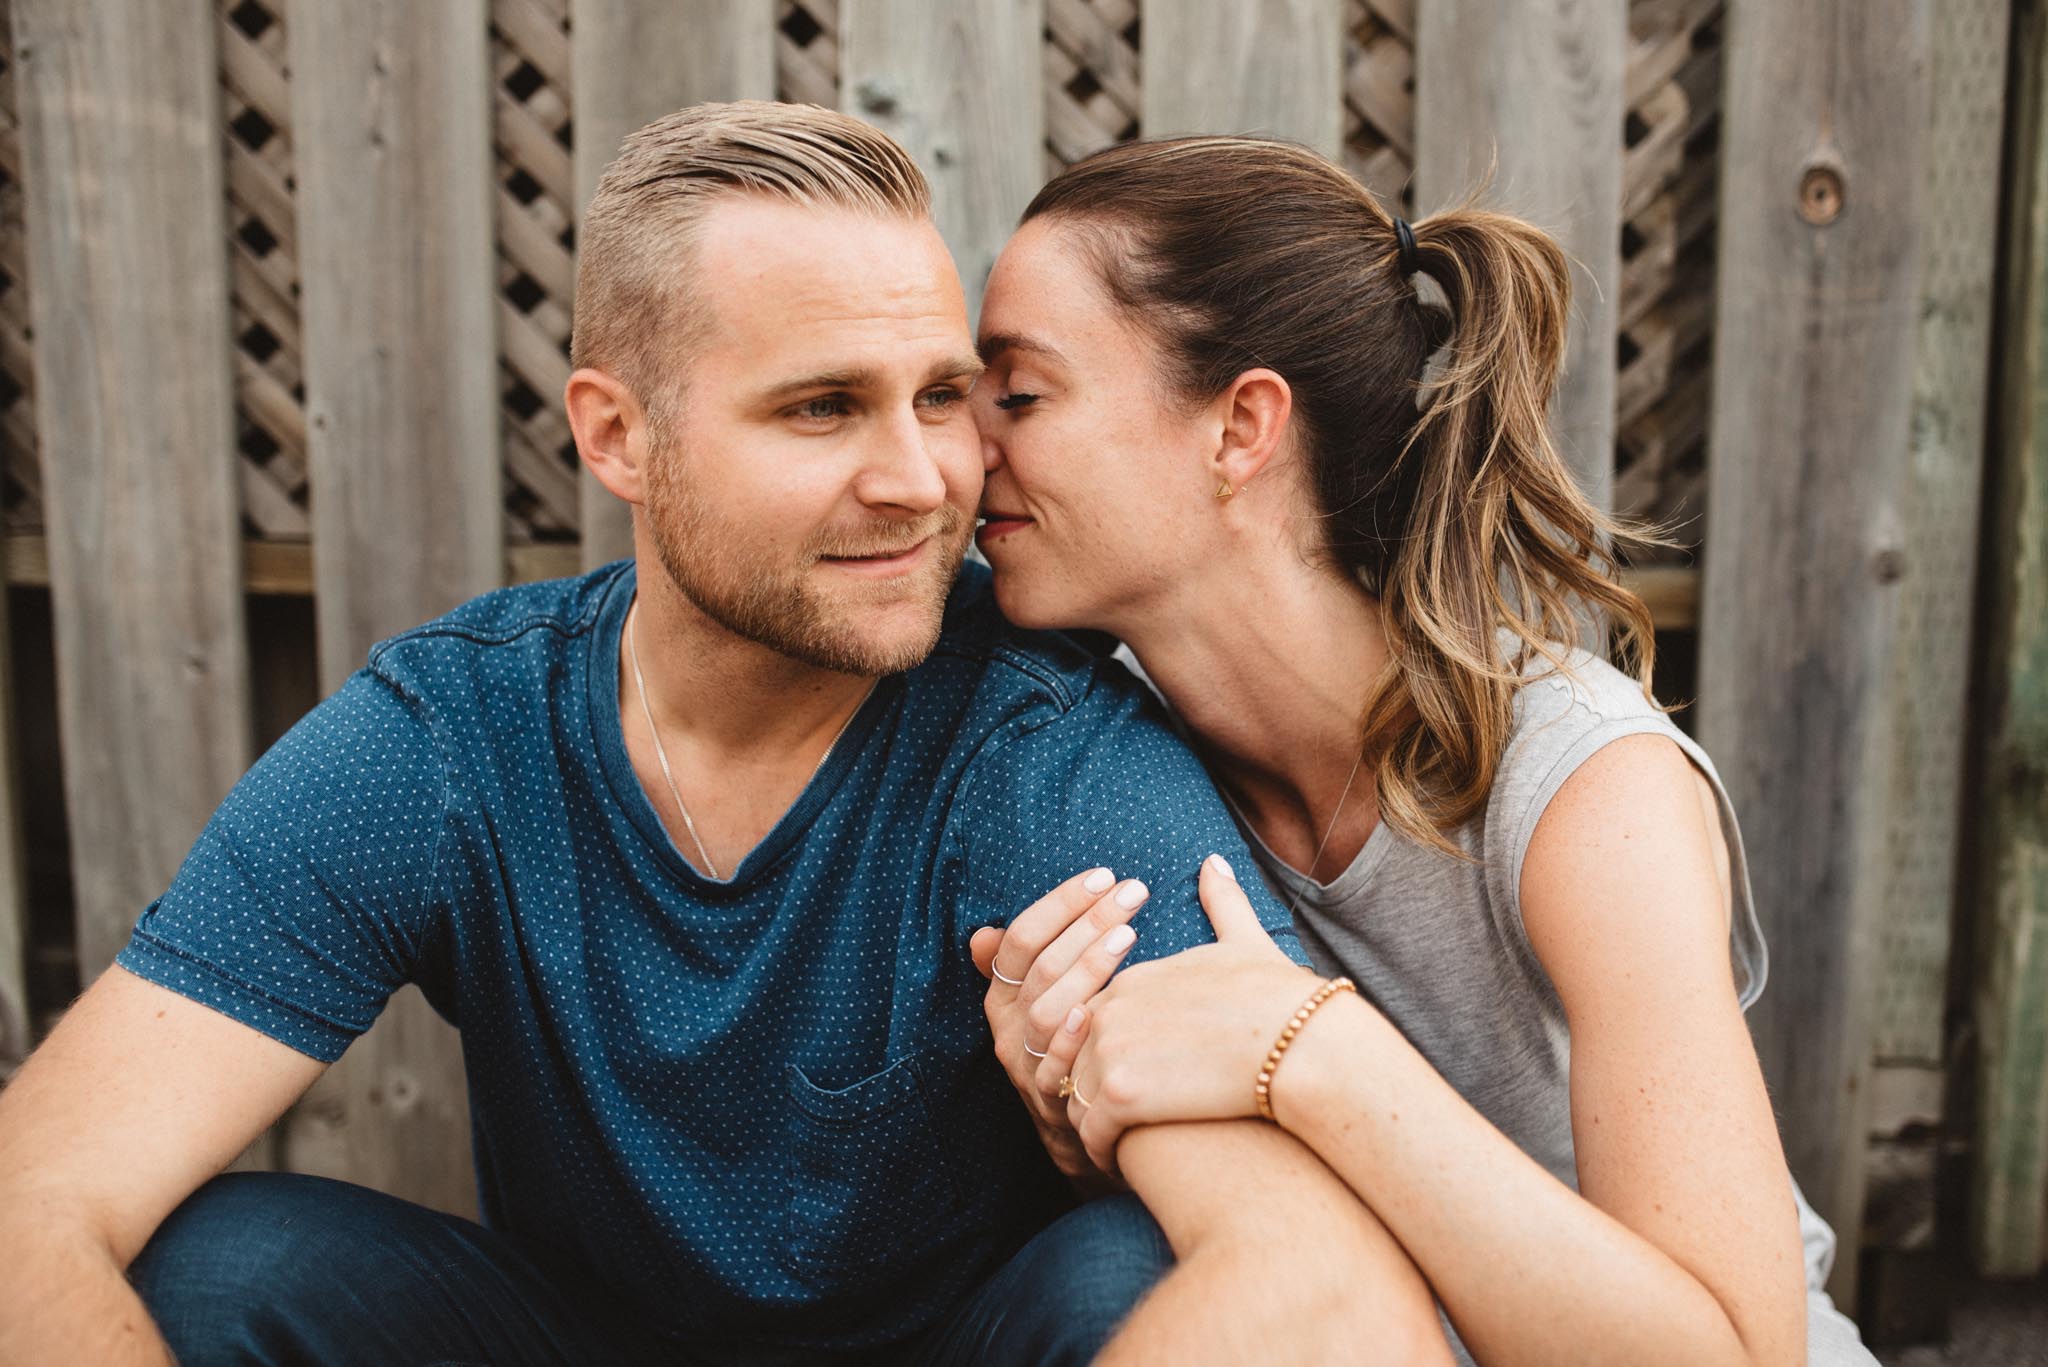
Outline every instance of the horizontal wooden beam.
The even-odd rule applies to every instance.
[[[1656,566],[1623,571],[1622,582],[1644,599],[1659,630],[1692,630],[1699,619],[1699,570],[1689,566]],[[243,542],[244,583],[247,593],[274,596],[312,596],[313,590],[311,544],[248,539]],[[525,583],[581,573],[578,548],[573,544],[513,544],[505,547],[507,583]],[[47,542],[40,533],[17,533],[4,537],[5,580],[11,584],[47,588],[49,581]]]

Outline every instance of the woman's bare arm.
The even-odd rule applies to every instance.
[[[1279,1116],[1360,1193],[1420,1266],[1476,1357],[1491,1364],[1689,1363],[1784,1367],[1805,1361],[1804,1284],[1796,1217],[1767,1093],[1735,996],[1726,945],[1725,885],[1688,762],[1667,738],[1634,736],[1605,746],[1569,779],[1542,816],[1522,869],[1522,904],[1529,937],[1564,1005],[1572,1033],[1571,1104],[1580,1193],[1555,1180],[1467,1103],[1379,1013],[1355,998],[1337,997],[1298,1039],[1272,1089]]]

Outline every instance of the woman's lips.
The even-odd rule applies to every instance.
[[[984,548],[992,542],[1031,525],[1030,519],[1014,515],[991,513],[985,514],[976,536],[977,544]]]

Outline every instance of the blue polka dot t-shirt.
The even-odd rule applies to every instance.
[[[1153,700],[1119,667],[1063,637],[1009,629],[995,609],[986,569],[964,570],[932,657],[877,687],[805,791],[727,882],[704,878],[679,856],[629,765],[618,716],[620,632],[636,579],[627,560],[580,577],[499,590],[374,648],[364,667],[261,757],[214,814],[167,892],[143,912],[119,963],[323,1061],[336,1059],[408,981],[461,1030],[483,1219],[552,1251],[623,1295],[653,1323],[690,1338],[846,1348],[895,1342],[929,1325],[1062,1207],[1063,1191],[993,1053],[967,940],[977,926],[1003,923],[1059,881],[1098,863],[1150,884],[1133,962],[1212,939],[1194,891],[1198,862],[1213,850],[1253,868],[1224,806]],[[1249,879],[1262,918],[1300,956],[1285,914]]]

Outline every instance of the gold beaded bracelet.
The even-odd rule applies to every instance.
[[[1271,1101],[1271,1083],[1282,1057],[1312,1014],[1338,992],[1357,990],[1355,984],[1349,977],[1338,976],[1324,983],[1294,1014],[1269,1052],[1257,1076],[1255,1087],[1255,1098],[1259,1114],[1266,1120],[1276,1120]]]

